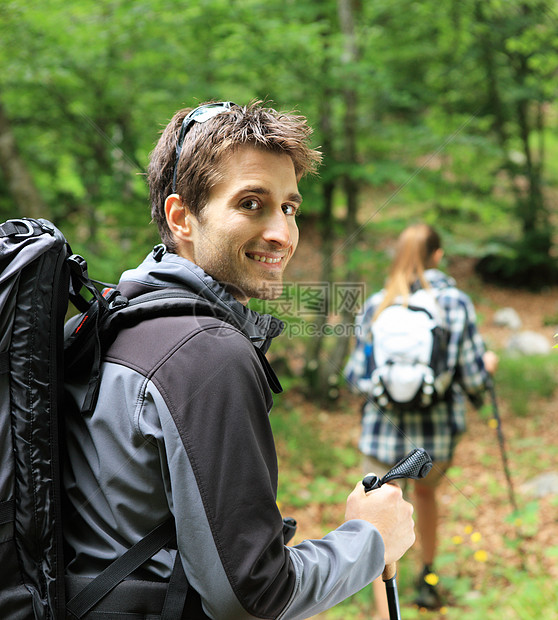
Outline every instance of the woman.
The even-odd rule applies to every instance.
[[[421,289],[429,292],[434,298],[449,334],[446,356],[447,367],[453,379],[445,397],[426,409],[398,407],[385,409],[369,398],[364,407],[359,448],[363,454],[364,472],[372,472],[381,477],[413,448],[422,447],[430,454],[434,464],[432,471],[425,479],[414,481],[414,502],[423,566],[415,602],[421,607],[436,609],[442,604],[436,585],[438,580],[433,568],[436,553],[438,516],[436,491],[451,463],[457,442],[465,430],[466,396],[476,406],[480,406],[489,376],[497,369],[498,359],[494,353],[485,350],[483,341],[477,330],[475,311],[470,298],[456,287],[455,281],[438,269],[443,253],[440,237],[433,228],[425,224],[416,224],[405,229],[399,237],[395,254],[384,289],[370,297],[365,303],[356,325],[357,342],[345,370],[345,377],[351,386],[362,393],[362,387],[370,383],[370,353],[374,346],[371,327],[383,310],[395,303],[406,304],[412,294]],[[379,618],[388,618],[387,602],[382,582],[378,580],[373,584]]]

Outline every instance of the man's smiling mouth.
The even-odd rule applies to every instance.
[[[259,262],[265,263],[276,264],[281,262],[282,258],[283,257],[275,257],[275,258],[263,256],[258,254],[255,254],[247,253],[247,256],[252,259]]]

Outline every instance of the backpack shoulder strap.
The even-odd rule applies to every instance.
[[[114,588],[161,549],[175,538],[176,534],[174,518],[171,517],[156,527],[143,538],[137,542],[109,566],[82,590],[67,602],[67,612],[75,618],[80,619]],[[170,583],[174,583],[173,589],[170,585],[166,600],[170,598],[172,602],[167,605],[178,606],[173,609],[183,608],[187,593],[188,585],[178,552]]]
[[[93,298],[84,312],[68,321],[65,328],[64,349],[66,377],[70,378],[74,376],[89,377],[89,385],[87,395],[82,408],[82,414],[93,411],[98,395],[102,356],[116,337],[119,331],[126,327],[130,327],[150,318],[188,314],[211,316],[215,315],[215,308],[211,303],[190,292],[179,289],[168,289],[150,292],[130,300],[125,297],[115,288],[107,288],[100,294],[87,276],[83,265],[77,263],[79,267],[74,266],[74,271],[77,281],[94,289]],[[71,256],[72,261],[77,257]]]
[[[5,222],[0,224],[0,236],[5,237],[10,237],[23,238],[32,236],[36,234],[35,229],[33,225],[33,221],[28,219],[23,218],[19,219],[8,220]]]
[[[439,303],[438,299],[442,289],[433,287],[426,289],[419,289],[412,293],[409,299],[409,308],[416,311],[420,310],[425,313],[441,328],[445,328],[446,324],[443,307]]]

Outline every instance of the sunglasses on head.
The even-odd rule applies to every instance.
[[[198,107],[193,110],[183,119],[176,147],[175,161],[173,173],[172,188],[172,193],[176,193],[177,168],[185,137],[194,122],[203,123],[217,115],[230,110],[234,103],[227,100],[227,102],[209,103]]]

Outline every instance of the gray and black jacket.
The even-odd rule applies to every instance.
[[[261,618],[306,618],[331,607],[370,583],[384,568],[384,545],[378,530],[362,520],[348,521],[319,540],[307,540],[293,547],[284,546],[281,516],[276,503],[278,472],[274,442],[268,416],[272,406],[269,371],[256,346],[264,352],[283,325],[269,315],[260,315],[240,304],[200,268],[175,254],[150,254],[138,268],[124,273],[118,287],[129,299],[150,291],[179,288],[193,293],[211,302],[216,312],[152,318],[121,331],[103,358],[99,396],[92,414],[71,417],[67,422],[68,466],[65,483],[70,503],[66,538],[73,555],[67,574],[76,577],[93,577],[172,513],[176,523],[178,548],[188,581],[207,617],[220,619]],[[145,579],[168,580],[173,564],[173,551],[161,550],[142,569]],[[79,406],[88,386],[77,383],[68,387]]]

